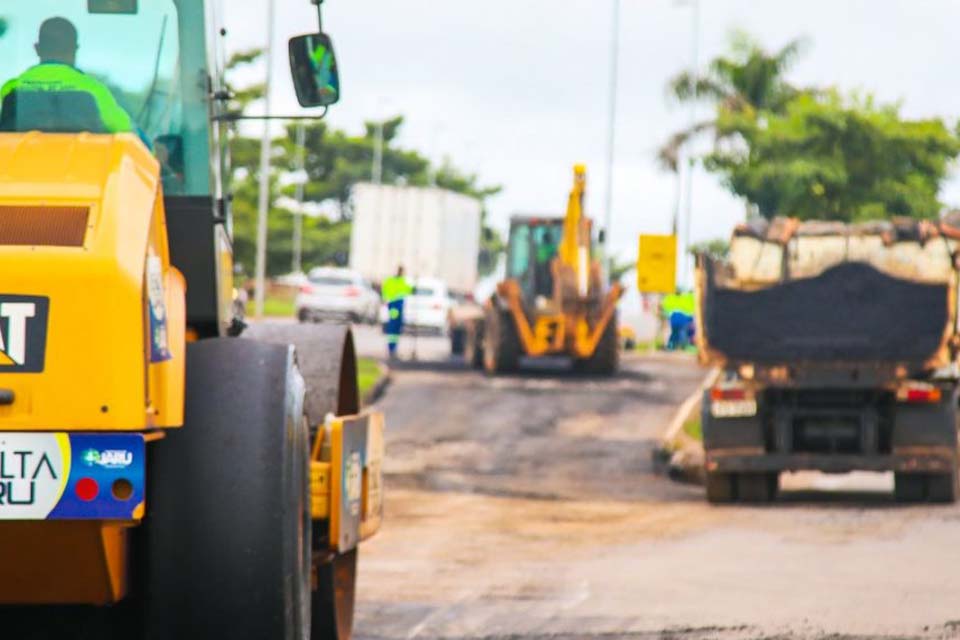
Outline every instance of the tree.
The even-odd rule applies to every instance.
[[[327,264],[345,264],[348,258],[351,226],[350,196],[353,185],[370,179],[378,129],[383,128],[383,182],[387,184],[435,185],[477,198],[482,203],[501,189],[481,185],[477,176],[460,172],[448,159],[435,169],[426,157],[416,151],[399,148],[395,142],[403,124],[403,116],[396,116],[381,123],[366,122],[363,135],[355,136],[329,127],[324,121],[305,124],[303,149],[298,146],[298,124],[287,125],[283,135],[272,141],[272,171],[270,182],[271,194],[292,196],[296,188],[289,178],[298,168],[298,161],[302,152],[307,181],[304,185],[304,202],[308,205],[334,204],[336,214],[333,220],[323,217],[303,216],[303,263],[306,267]],[[231,125],[233,210],[236,261],[249,270],[254,262],[260,149],[261,139],[245,136],[238,126]],[[277,205],[277,198],[271,198],[272,205],[268,215],[267,273],[273,275],[288,271],[292,260],[292,234],[294,211]],[[503,244],[496,231],[487,226],[484,219],[479,265],[483,273],[494,268]],[[231,101],[228,111],[240,114],[263,96],[263,84],[240,88],[230,85]],[[262,57],[262,50],[253,49],[233,54],[227,64],[228,72],[255,63]]]
[[[754,39],[746,33],[738,31],[731,36],[731,51],[729,55],[716,57],[708,66],[706,73],[698,75],[691,71],[683,71],[668,83],[668,94],[680,103],[707,102],[716,105],[718,113],[742,114],[761,110],[781,112],[792,98],[801,92],[785,81],[784,76],[806,47],[802,39],[792,40],[776,52],[768,52]],[[717,128],[717,119],[710,119],[693,125],[674,134],[660,150],[658,155],[661,165],[675,173],[678,169],[680,150],[692,137],[711,130],[720,139],[725,133]]]
[[[718,109],[718,135],[739,142],[715,149],[705,160],[706,169],[719,173],[730,190],[756,206],[761,216],[769,218],[780,214],[806,219],[853,221],[901,216],[935,218],[943,207],[937,195],[950,163],[960,154],[960,139],[939,118],[911,121],[902,119],[897,105],[877,105],[872,97],[844,99],[837,91],[827,91],[816,94],[798,94],[776,110],[742,110]]]
[[[688,249],[689,254],[693,256],[704,255],[717,259],[724,259],[728,256],[730,248],[729,240],[724,238],[717,238],[692,244]]]

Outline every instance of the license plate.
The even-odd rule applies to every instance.
[[[131,520],[140,519],[144,513],[145,477],[145,444],[142,434],[105,435],[100,434],[27,433],[0,433],[0,520],[70,520],[103,519]]]
[[[711,415],[716,418],[750,417],[757,415],[757,405],[756,400],[714,400],[711,404]]]

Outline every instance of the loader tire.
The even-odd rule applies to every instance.
[[[459,327],[450,328],[450,338],[451,354],[455,356],[459,356],[465,353],[467,338],[467,330],[461,326]]]
[[[143,593],[146,638],[160,640],[191,637],[250,639],[273,638],[299,640],[310,636],[310,548],[308,474],[309,444],[303,404],[304,382],[297,369],[292,347],[236,338],[204,340],[187,346],[185,424],[154,445],[148,469],[148,513],[145,524]]]
[[[471,368],[478,370],[484,368],[484,352],[482,338],[482,327],[476,323],[471,323],[466,329],[465,346],[463,355],[466,365]]]
[[[617,372],[619,365],[618,325],[616,315],[614,315],[607,324],[594,352],[589,358],[575,360],[575,370],[592,375],[605,376],[613,375]]]
[[[520,353],[520,342],[514,320],[510,312],[496,309],[487,311],[485,322],[484,349],[484,370],[491,375],[514,372],[518,368]]]
[[[244,335],[256,340],[295,347],[299,366],[306,383],[306,412],[312,428],[323,423],[327,414],[342,416],[357,414],[360,408],[355,349],[351,328],[343,325],[326,325],[310,327],[291,325],[257,325]],[[318,554],[328,554],[316,568],[317,584],[311,598],[311,640],[349,640],[352,630],[355,602],[356,569],[358,554],[357,549],[341,554],[330,554],[324,549],[316,549]],[[329,537],[327,521],[317,521],[314,525],[314,539],[326,541]]]
[[[716,472],[706,472],[705,477],[705,482],[706,496],[709,503],[716,504],[720,504],[733,502],[735,498],[734,478],[733,474]]]

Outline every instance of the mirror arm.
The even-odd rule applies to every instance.
[[[254,120],[258,121],[275,120],[323,120],[327,114],[328,107],[323,107],[323,111],[318,115],[287,115],[265,116],[250,116],[234,113],[229,113],[213,116],[211,121],[218,122],[234,122],[244,120]]]
[[[317,5],[318,23],[318,31],[323,33],[322,3],[323,5],[324,0],[311,0],[313,4]]]

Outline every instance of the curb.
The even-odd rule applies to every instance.
[[[684,425],[702,399],[703,392],[714,384],[721,371],[715,368],[710,370],[696,390],[680,405],[661,437],[660,445],[653,452],[654,469],[676,481],[703,484],[704,478],[704,456],[702,443],[688,436],[683,430]]]
[[[720,370],[715,368],[710,370],[696,390],[681,404],[661,438],[662,446],[668,447],[675,442],[691,412],[697,403],[701,401],[702,395],[709,387],[713,385],[720,374]]]
[[[378,361],[378,366],[380,370],[380,376],[378,380],[374,385],[361,400],[362,406],[366,407],[374,404],[381,399],[392,381],[392,370],[385,364]]]

